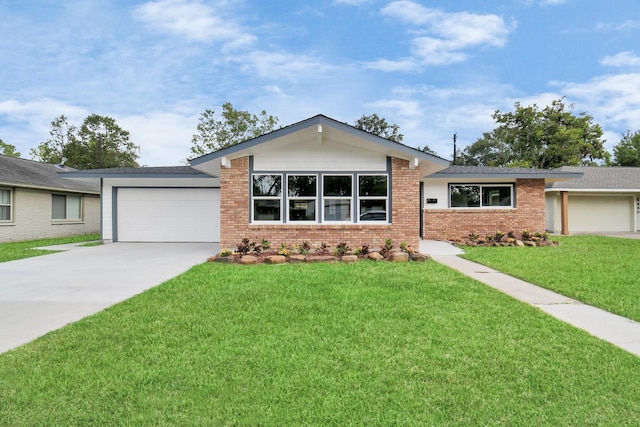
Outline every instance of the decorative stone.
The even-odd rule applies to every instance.
[[[535,242],[531,241],[527,241],[523,242],[525,246],[534,247],[538,246],[537,245]]]
[[[523,241],[518,239],[515,241],[515,245],[519,247],[524,247],[525,245]]]
[[[269,264],[283,264],[287,262],[287,258],[285,256],[279,255],[271,255],[273,256],[269,256],[264,259],[264,263]]]
[[[235,261],[235,260],[234,256],[228,256],[224,257],[220,256],[216,256],[213,261],[213,262],[220,263],[234,263]]]
[[[337,257],[329,255],[323,255],[319,256],[307,257],[306,262],[314,263],[317,262],[322,262],[333,263],[338,261]]]
[[[217,256],[218,255],[215,255],[211,256],[207,258],[207,262],[214,262],[216,260]]]
[[[304,262],[306,261],[306,257],[305,255],[297,254],[295,255],[291,255],[289,258],[289,262],[294,263],[299,263]]]
[[[258,258],[254,256],[250,255],[244,255],[246,256],[242,256],[239,261],[242,264],[257,264]]]
[[[409,254],[409,258],[411,261],[420,262],[426,262],[428,258],[428,256],[420,253],[418,252],[413,252]]]
[[[366,257],[371,260],[375,261],[379,261],[385,258],[378,252],[369,252]]]
[[[341,261],[345,263],[353,263],[358,261],[358,256],[356,255],[344,255],[343,257],[342,255]]]
[[[392,262],[407,262],[409,259],[409,254],[405,252],[393,252],[389,255],[388,260]]]

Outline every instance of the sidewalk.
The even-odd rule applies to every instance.
[[[572,299],[476,263],[457,257],[464,252],[456,247],[445,242],[423,241],[420,246],[420,251],[429,255],[436,261],[500,291],[518,300],[538,308],[556,318],[586,331],[592,335],[617,346],[635,355],[640,357],[640,323],[634,321]]]

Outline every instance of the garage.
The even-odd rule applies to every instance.
[[[218,188],[117,188],[115,201],[116,209],[114,240],[122,242],[218,242],[220,238],[220,194]]]
[[[572,233],[605,232],[625,232],[634,231],[634,197],[627,195],[575,195],[569,194],[569,228]]]

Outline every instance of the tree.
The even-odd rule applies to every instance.
[[[267,114],[264,110],[258,115],[252,114],[247,111],[241,111],[234,109],[231,103],[227,102],[222,105],[221,119],[215,119],[215,111],[207,109],[202,113],[197,126],[197,133],[193,135],[191,153],[195,156],[200,156],[229,147],[252,138],[265,134],[274,130],[279,122],[278,118]]]
[[[51,122],[50,138],[31,151],[32,158],[49,163],[63,163],[68,166],[79,169],[95,169],[121,167],[135,167],[139,166],[137,162],[139,147],[129,140],[129,132],[119,127],[113,118],[96,114],[92,114],[85,119],[79,129],[68,121],[66,116],[62,115]]]
[[[2,155],[13,157],[20,157],[21,153],[16,151],[16,147],[13,145],[6,143],[1,139],[0,140],[0,151]]]
[[[362,130],[395,142],[401,143],[403,139],[404,135],[399,132],[399,126],[396,124],[391,124],[387,123],[386,119],[380,117],[375,113],[368,116],[364,115],[355,122],[355,127]]]
[[[614,166],[627,166],[640,167],[640,130],[636,130],[633,134],[629,131],[623,136],[619,144],[613,147],[613,152],[615,160],[613,163]]]
[[[536,104],[524,108],[519,102],[515,102],[515,112],[502,113],[498,109],[492,116],[499,126],[465,149],[463,159],[468,164],[479,164],[495,166],[515,166],[545,169],[559,167],[565,165],[593,165],[597,159],[608,162],[610,156],[604,147],[603,132],[599,125],[592,122],[592,117],[583,112],[577,116],[571,113],[572,105],[566,110],[564,98],[552,101],[551,105],[539,110]]]

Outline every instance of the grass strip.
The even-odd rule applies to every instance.
[[[58,238],[43,239],[27,241],[3,243],[0,244],[0,262],[4,262],[27,258],[44,255],[60,251],[33,249],[40,247],[79,242],[96,240],[101,237],[97,234],[89,234],[91,235],[86,235]]]

